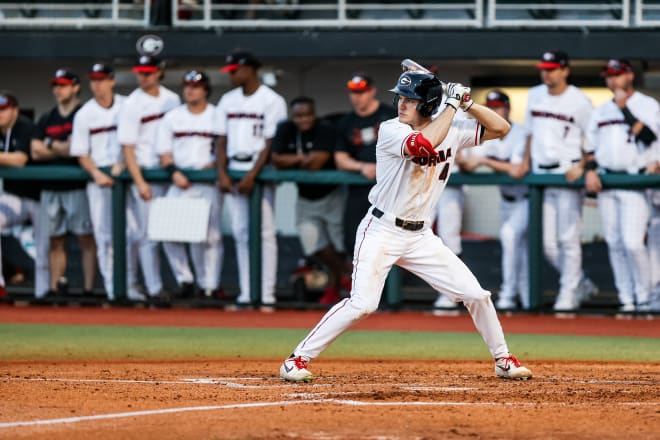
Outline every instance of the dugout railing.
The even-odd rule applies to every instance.
[[[373,185],[372,181],[354,173],[339,171],[317,171],[283,170],[265,169],[260,174],[251,197],[249,234],[251,299],[254,305],[259,304],[261,280],[261,248],[260,244],[262,184],[268,182],[293,182],[313,184],[334,184]],[[583,178],[573,183],[566,182],[563,175],[537,175],[529,174],[521,181],[529,185],[529,253],[530,263],[529,272],[531,308],[537,310],[542,307],[542,265],[544,260],[542,246],[542,200],[544,187],[584,187]],[[116,178],[113,188],[113,215],[112,222],[114,253],[114,297],[118,299],[125,298],[127,281],[125,269],[126,253],[126,195],[131,176],[125,172]],[[46,182],[60,180],[90,180],[88,174],[80,168],[71,166],[27,166],[22,168],[0,167],[0,178],[11,180],[38,180]],[[607,174],[600,177],[604,188],[660,188],[660,175],[621,175]],[[522,182],[505,175],[488,173],[455,174],[450,178],[449,185],[499,185],[518,184]],[[397,308],[402,304],[401,275],[396,266],[389,274],[385,291],[385,302],[389,308]],[[190,180],[196,182],[216,182],[216,170],[200,170],[183,170]],[[145,179],[155,182],[170,182],[168,174],[162,169],[143,170]],[[240,178],[244,173],[231,171],[231,177]]]

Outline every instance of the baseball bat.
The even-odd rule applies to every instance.
[[[401,65],[403,72],[410,71],[420,71],[418,72],[433,74],[429,70],[413,60],[408,58],[401,61]],[[442,87],[443,93],[447,94],[446,93],[446,84],[442,81],[440,81]]]

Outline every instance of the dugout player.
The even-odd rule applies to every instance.
[[[0,229],[8,228],[31,220],[34,232],[34,240],[36,248],[35,257],[35,297],[40,300],[48,293],[50,281],[49,277],[48,262],[49,237],[47,229],[47,220],[39,204],[40,192],[40,185],[35,181],[5,180],[3,182],[3,191],[0,195]],[[18,100],[12,93],[5,91],[0,91],[0,166],[7,167],[21,167],[31,162],[30,145],[35,126],[27,117],[20,115]],[[0,298],[6,296],[4,275],[0,266]],[[0,265],[2,260],[0,255]]]
[[[528,273],[528,245],[527,238],[529,207],[527,185],[500,185],[500,241],[502,249],[502,283],[496,305],[497,309],[516,309],[518,298],[523,309],[530,308]],[[523,162],[526,142],[526,134],[522,125],[509,121],[510,107],[510,96],[499,90],[491,90],[486,97],[486,106],[508,121],[511,126],[509,133],[504,137],[483,142],[480,148],[471,149],[463,165],[464,170],[471,172],[479,166],[484,165],[499,173],[510,173],[513,167]]]
[[[344,228],[343,223],[346,194],[344,188],[335,184],[322,185],[298,183],[298,198],[296,208],[296,222],[303,251],[306,257],[314,256],[324,264],[329,271],[329,282],[319,302],[323,304],[334,304],[341,298],[340,291],[344,286],[350,292],[350,271],[345,260],[344,245]],[[279,124],[274,138],[271,155],[274,166],[279,169],[299,169],[313,171],[335,169],[333,157],[335,136],[335,128],[330,122],[316,118],[314,99],[301,95],[290,102],[291,120],[285,121]]]
[[[222,192],[226,193],[230,209],[233,235],[235,239],[239,273],[240,292],[237,299],[237,304],[248,304],[250,300],[249,251],[248,246],[249,196],[254,187],[256,177],[269,160],[272,141],[278,123],[287,117],[286,102],[279,94],[260,82],[256,72],[262,63],[252,54],[244,51],[236,51],[226,56],[226,65],[220,70],[228,74],[233,88],[221,97],[216,109],[217,151],[217,162],[218,184]],[[261,304],[270,305],[275,304],[275,290],[277,270],[277,247],[274,211],[275,184],[267,184],[263,186],[262,213],[262,277]],[[245,175],[239,181],[232,181],[226,170],[244,171]]]
[[[114,183],[113,177],[122,172],[122,159],[121,148],[117,139],[117,126],[119,114],[125,97],[114,93],[115,80],[113,68],[109,64],[95,63],[91,67],[87,75],[93,97],[83,105],[75,115],[71,140],[71,155],[77,157],[81,167],[89,173],[93,180],[87,183],[86,189],[89,202],[91,220],[97,248],[98,265],[108,300],[114,300],[113,273],[112,210],[112,187]],[[144,300],[144,296],[131,283],[126,295],[129,300]],[[134,282],[134,268],[130,267],[126,270],[130,274],[128,278]],[[103,171],[101,167],[110,168],[110,173]]]
[[[67,264],[66,237],[69,232],[75,234],[78,238],[81,250],[84,281],[84,294],[91,295],[96,275],[96,247],[93,236],[87,196],[85,191],[86,181],[50,181],[42,191],[40,204],[48,216],[48,232],[50,236],[50,290],[66,293],[67,285],[65,276]],[[70,155],[70,143],[74,116],[81,106],[79,101],[80,81],[78,75],[64,67],[56,71],[50,82],[57,105],[39,119],[31,145],[32,158],[43,165],[78,165],[78,160]]]
[[[397,116],[395,109],[389,105],[380,102],[376,97],[377,89],[372,78],[363,72],[357,72],[348,81],[346,86],[353,110],[337,121],[337,139],[334,156],[337,169],[359,173],[373,181],[376,177],[376,146],[380,123]],[[344,225],[345,235],[345,249],[352,255],[355,243],[355,232],[364,214],[369,207],[368,195],[371,185],[350,185],[348,189],[348,194],[346,204]]]
[[[544,53],[537,66],[543,83],[529,90],[525,121],[533,173],[540,174],[563,174],[569,183],[582,177],[584,164],[583,143],[592,107],[589,98],[576,87],[567,83],[570,72],[568,55],[561,51],[549,51]],[[581,242],[583,190],[564,187],[549,187],[544,190],[543,207],[543,244],[546,258],[560,274],[559,291],[553,307],[554,311],[572,311],[578,308],[583,299],[596,292],[596,286],[583,274]]]
[[[532,376],[531,371],[524,367],[510,354],[489,292],[483,289],[468,268],[433,232],[431,224],[438,200],[446,184],[457,149],[478,145],[483,141],[503,137],[509,130],[509,124],[493,111],[472,101],[469,96],[470,89],[456,83],[447,84],[448,99],[442,112],[433,120],[432,115],[440,103],[442,92],[440,81],[430,73],[410,71],[402,73],[392,91],[398,96],[398,117],[381,124],[377,149],[377,182],[368,195],[371,205],[358,228],[351,298],[344,299],[330,309],[311,332],[300,343],[280,367],[280,376],[287,381],[310,381],[313,377],[306,364],[317,356],[334,340],[354,323],[377,309],[386,277],[393,264],[399,265],[428,282],[435,290],[445,293],[464,303],[495,360],[495,375],[510,379],[526,379]],[[460,106],[475,119],[453,119]]]
[[[650,209],[647,193],[644,189],[626,188],[603,189],[599,174],[643,174],[653,162],[653,149],[660,131],[660,109],[657,100],[634,90],[634,70],[627,59],[610,59],[601,71],[607,86],[614,94],[614,98],[599,106],[592,114],[587,133],[589,155],[585,167],[585,185],[588,192],[598,193],[598,201],[604,236],[608,246],[608,253],[621,306],[620,310],[626,312],[650,310],[651,275],[652,271],[645,242]]]
[[[207,183],[191,183],[182,170],[186,169],[199,170],[215,167],[215,151],[214,144],[216,136],[214,129],[215,106],[207,102],[211,89],[209,77],[200,70],[191,70],[185,74],[182,80],[184,104],[168,112],[163,119],[157,138],[156,150],[160,157],[160,164],[170,175],[172,182],[165,197],[194,198],[207,200],[210,205],[210,215],[206,242],[190,243],[190,253],[196,276],[197,284],[207,298],[214,296],[219,286],[223,255],[223,249],[220,225],[222,205],[222,198],[215,184]],[[164,249],[179,284],[185,291],[185,285],[193,283],[194,279],[184,243],[164,242]]]
[[[138,256],[140,262],[148,296],[151,300],[161,295],[163,287],[160,270],[160,259],[158,249],[158,243],[148,240],[147,235],[148,218],[150,201],[165,194],[166,185],[149,183],[144,179],[141,168],[157,168],[160,164],[155,145],[156,137],[164,114],[179,105],[181,101],[178,95],[161,85],[160,81],[164,74],[164,66],[162,61],[156,57],[143,55],[138,59],[132,70],[136,75],[139,87],[128,96],[123,105],[118,124],[118,140],[121,145],[127,168],[133,180],[127,199],[127,227],[129,235],[130,251],[127,256],[131,260],[128,267],[137,267]],[[129,285],[134,281],[129,279]]]
[[[648,233],[648,246],[650,255],[651,273],[651,311],[660,311],[660,189],[656,188],[649,190],[651,212]],[[660,174],[660,141],[656,141],[654,146],[653,161],[647,169],[647,173]],[[656,120],[660,120],[659,115]]]

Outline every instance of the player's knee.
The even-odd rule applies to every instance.
[[[477,289],[466,290],[464,294],[462,299],[465,305],[469,305],[468,304],[480,301],[484,301],[491,297],[491,291],[479,288]]]
[[[354,294],[350,299],[351,305],[355,312],[357,320],[358,319],[373,313],[377,310],[379,301],[377,297],[376,300],[367,299],[362,296]]]

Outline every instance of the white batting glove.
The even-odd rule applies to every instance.
[[[465,112],[469,111],[469,110],[474,103],[473,98],[472,100],[471,95],[469,92],[464,95],[460,105],[460,108]]]
[[[460,107],[463,101],[465,96],[467,95],[469,99],[471,89],[459,83],[447,83],[446,86],[447,97],[446,104],[452,107],[456,110]]]

